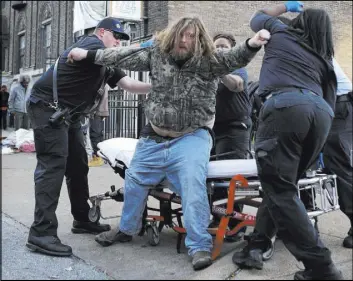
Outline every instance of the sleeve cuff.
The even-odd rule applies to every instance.
[[[249,50],[255,52],[259,51],[260,50],[262,46],[258,47],[251,47],[248,42],[251,38],[248,38],[246,41],[246,45]]]
[[[96,56],[97,50],[89,50],[87,53],[87,55],[86,60],[93,63],[95,62],[95,58]]]

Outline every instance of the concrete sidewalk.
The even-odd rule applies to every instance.
[[[162,280],[177,279],[215,279],[219,280],[260,279],[292,279],[295,271],[302,267],[284,247],[281,241],[276,241],[276,252],[274,258],[266,262],[263,270],[239,270],[232,262],[232,253],[240,248],[243,243],[228,243],[223,247],[221,256],[210,267],[198,272],[193,270],[184,246],[180,255],[176,253],[176,233],[169,229],[164,229],[161,234],[161,243],[155,247],[149,246],[146,236],[134,238],[133,243],[117,244],[104,249],[94,241],[94,236],[86,234],[76,235],[71,233],[72,217],[70,211],[70,205],[65,184],[64,182],[57,212],[59,223],[58,235],[63,242],[73,247],[74,257],[70,258],[57,258],[39,255],[28,251],[25,246],[29,228],[33,220],[34,204],[34,191],[33,174],[36,163],[35,154],[18,153],[11,155],[2,155],[2,265],[3,279],[36,279],[40,278],[49,279],[137,279],[141,280],[148,279]],[[352,250],[341,247],[342,241],[349,229],[349,220],[339,211],[321,216],[319,225],[323,241],[333,253],[333,259],[343,272],[345,279],[352,280]],[[103,166],[90,169],[89,178],[91,195],[107,192],[111,185],[115,184],[117,188],[122,186],[122,181],[107,164]],[[108,216],[121,214],[122,204],[111,200],[103,202],[102,208],[103,215]],[[110,219],[102,222],[109,223],[115,228],[118,223],[118,219]],[[152,199],[148,204],[155,204]]]

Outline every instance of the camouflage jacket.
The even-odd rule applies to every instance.
[[[147,118],[152,124],[165,131],[176,132],[186,132],[207,125],[215,116],[216,92],[220,76],[228,74],[236,69],[246,66],[256,54],[259,49],[249,49],[245,42],[227,51],[216,51],[212,57],[203,57],[199,59],[190,59],[180,68],[169,54],[162,53],[157,45],[145,48],[138,47],[108,48],[103,50],[89,51],[86,59],[94,61],[95,64],[104,65],[111,65],[118,66],[123,69],[135,71],[150,71],[150,76],[152,85],[152,89],[145,102],[144,107],[145,113]]]

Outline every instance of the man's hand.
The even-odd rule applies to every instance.
[[[262,46],[268,43],[269,40],[271,36],[269,31],[263,29],[259,31],[248,41],[249,46],[255,48],[257,48]]]
[[[143,48],[148,47],[149,47],[153,45],[154,41],[154,38],[150,39],[147,41],[140,44],[140,47],[145,47]]]
[[[85,59],[87,56],[87,52],[89,51],[79,48],[73,48],[69,53],[67,59],[68,62],[79,61]]]
[[[240,76],[233,74],[229,74],[222,77],[221,76],[221,81],[230,91],[235,92],[240,92],[244,90],[244,80]]]
[[[304,10],[304,6],[302,2],[298,1],[287,1],[285,4],[287,11],[288,12],[302,12]]]

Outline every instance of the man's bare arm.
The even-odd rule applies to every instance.
[[[244,89],[244,81],[240,76],[233,74],[229,74],[222,77],[221,80],[223,83],[230,91],[235,92],[242,92]]]
[[[136,80],[133,79],[127,76],[126,76],[119,80],[119,81],[117,84],[118,86],[131,93],[140,94],[146,94],[150,92],[151,88],[151,84],[146,83]]]

